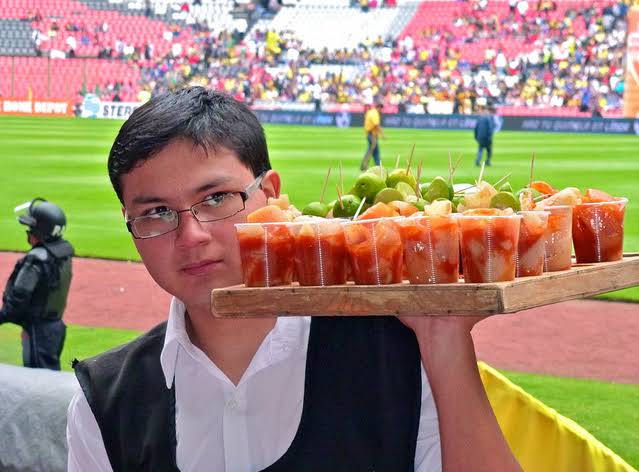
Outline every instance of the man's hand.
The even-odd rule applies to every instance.
[[[467,316],[400,316],[399,320],[414,331],[418,341],[422,362],[426,371],[437,409],[440,429],[443,471],[481,471],[491,472],[522,471],[509,448],[498,425],[480,378],[471,333],[472,327],[486,317],[473,315]],[[473,447],[466,447],[472,443]]]
[[[444,361],[446,357],[457,354],[460,347],[468,347],[468,343],[472,346],[471,330],[476,324],[487,317],[482,315],[466,315],[432,316],[420,315],[422,316],[404,316],[398,317],[402,323],[410,328],[415,332],[425,363]]]

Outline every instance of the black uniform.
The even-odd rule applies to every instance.
[[[0,323],[9,322],[20,325],[23,329],[23,361],[25,367],[42,368],[60,370],[60,359],[66,332],[66,327],[62,320],[72,275],[71,271],[73,248],[64,238],[35,245],[26,256],[18,261],[9,279],[3,295],[3,305],[0,311]]]

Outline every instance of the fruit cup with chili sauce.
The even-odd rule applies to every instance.
[[[573,207],[572,224],[572,234],[577,263],[589,263],[615,261],[623,258],[623,242],[625,207],[628,201],[625,197],[617,198],[597,190],[590,189],[585,192],[582,204]]]
[[[401,283],[403,267],[403,246],[399,227],[397,222],[400,218],[387,218],[365,219],[343,223],[346,246],[353,274],[354,282],[359,285],[377,285]]]
[[[475,209],[466,211],[458,217],[460,232],[460,242],[464,271],[464,280],[468,283],[477,283],[507,281],[514,280],[516,272],[516,263],[520,226],[522,216],[513,213],[511,209]]]
[[[299,284],[305,286],[321,286],[345,284],[347,273],[347,256],[346,245],[342,223],[347,220],[314,218],[304,221],[291,223],[290,228],[293,232],[295,244],[295,267]]]
[[[517,260],[517,269],[516,276],[518,277],[542,275],[544,269],[545,255],[545,241],[548,222],[549,212],[545,211],[522,211],[518,212],[522,217],[520,227]]]
[[[244,284],[248,287],[267,287],[291,284],[293,278],[295,249],[293,233],[289,227],[290,223],[279,222],[271,223],[244,223],[235,225],[240,248],[243,272]]]
[[[546,234],[544,272],[551,272],[571,269],[572,263],[572,215],[573,207],[568,205],[559,205],[542,208],[549,212],[548,223]]]
[[[408,217],[398,221],[403,242],[404,264],[410,283],[417,284],[457,283],[459,274],[459,235],[456,214]]]

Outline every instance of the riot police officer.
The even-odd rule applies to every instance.
[[[66,216],[60,207],[41,198],[37,198],[32,201],[20,206],[15,210],[26,209],[26,213],[18,217],[19,222],[28,227],[27,231],[28,241],[32,248],[23,258],[18,261],[9,279],[3,295],[3,305],[0,311],[0,323],[9,322],[20,325],[23,329],[22,341],[24,366],[28,367],[60,370],[60,358],[66,333],[66,326],[62,320],[72,275],[71,271],[73,251],[72,245],[61,237],[66,225]]]

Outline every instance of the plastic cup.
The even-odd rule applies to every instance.
[[[545,241],[548,222],[549,212],[545,211],[522,211],[518,212],[522,217],[520,227],[517,260],[517,269],[516,276],[518,277],[542,275],[544,269],[545,255]]]
[[[291,284],[293,279],[295,249],[294,242],[294,237],[289,227],[289,223],[244,223],[235,225],[239,243],[242,263],[244,284],[248,287],[267,287]]]
[[[514,280],[516,273],[516,264],[521,216],[516,214],[506,215],[462,215],[458,217],[460,229],[460,242],[465,282],[472,283],[497,282]]]
[[[340,220],[322,220],[291,223],[290,227],[294,235],[295,247],[295,267],[299,284],[305,286],[318,286],[337,285],[346,283],[347,269],[347,253],[343,227]]]
[[[543,209],[550,212],[546,236],[544,272],[548,272],[566,270],[570,269],[572,264],[572,213],[573,207],[564,205],[560,206],[550,206]]]
[[[572,223],[572,233],[577,263],[590,263],[614,261],[622,259],[623,255],[623,243],[625,207],[628,202],[627,198],[619,198],[611,202],[589,203],[578,205],[573,208]]]
[[[403,246],[399,227],[397,222],[400,218],[380,218],[375,219],[355,221],[343,223],[347,250],[355,283],[359,285],[379,285],[402,283],[403,257]]]
[[[398,221],[403,243],[404,265],[407,277],[412,284],[420,284],[457,283],[459,274],[459,236],[456,215],[439,215],[435,216],[410,217]]]

